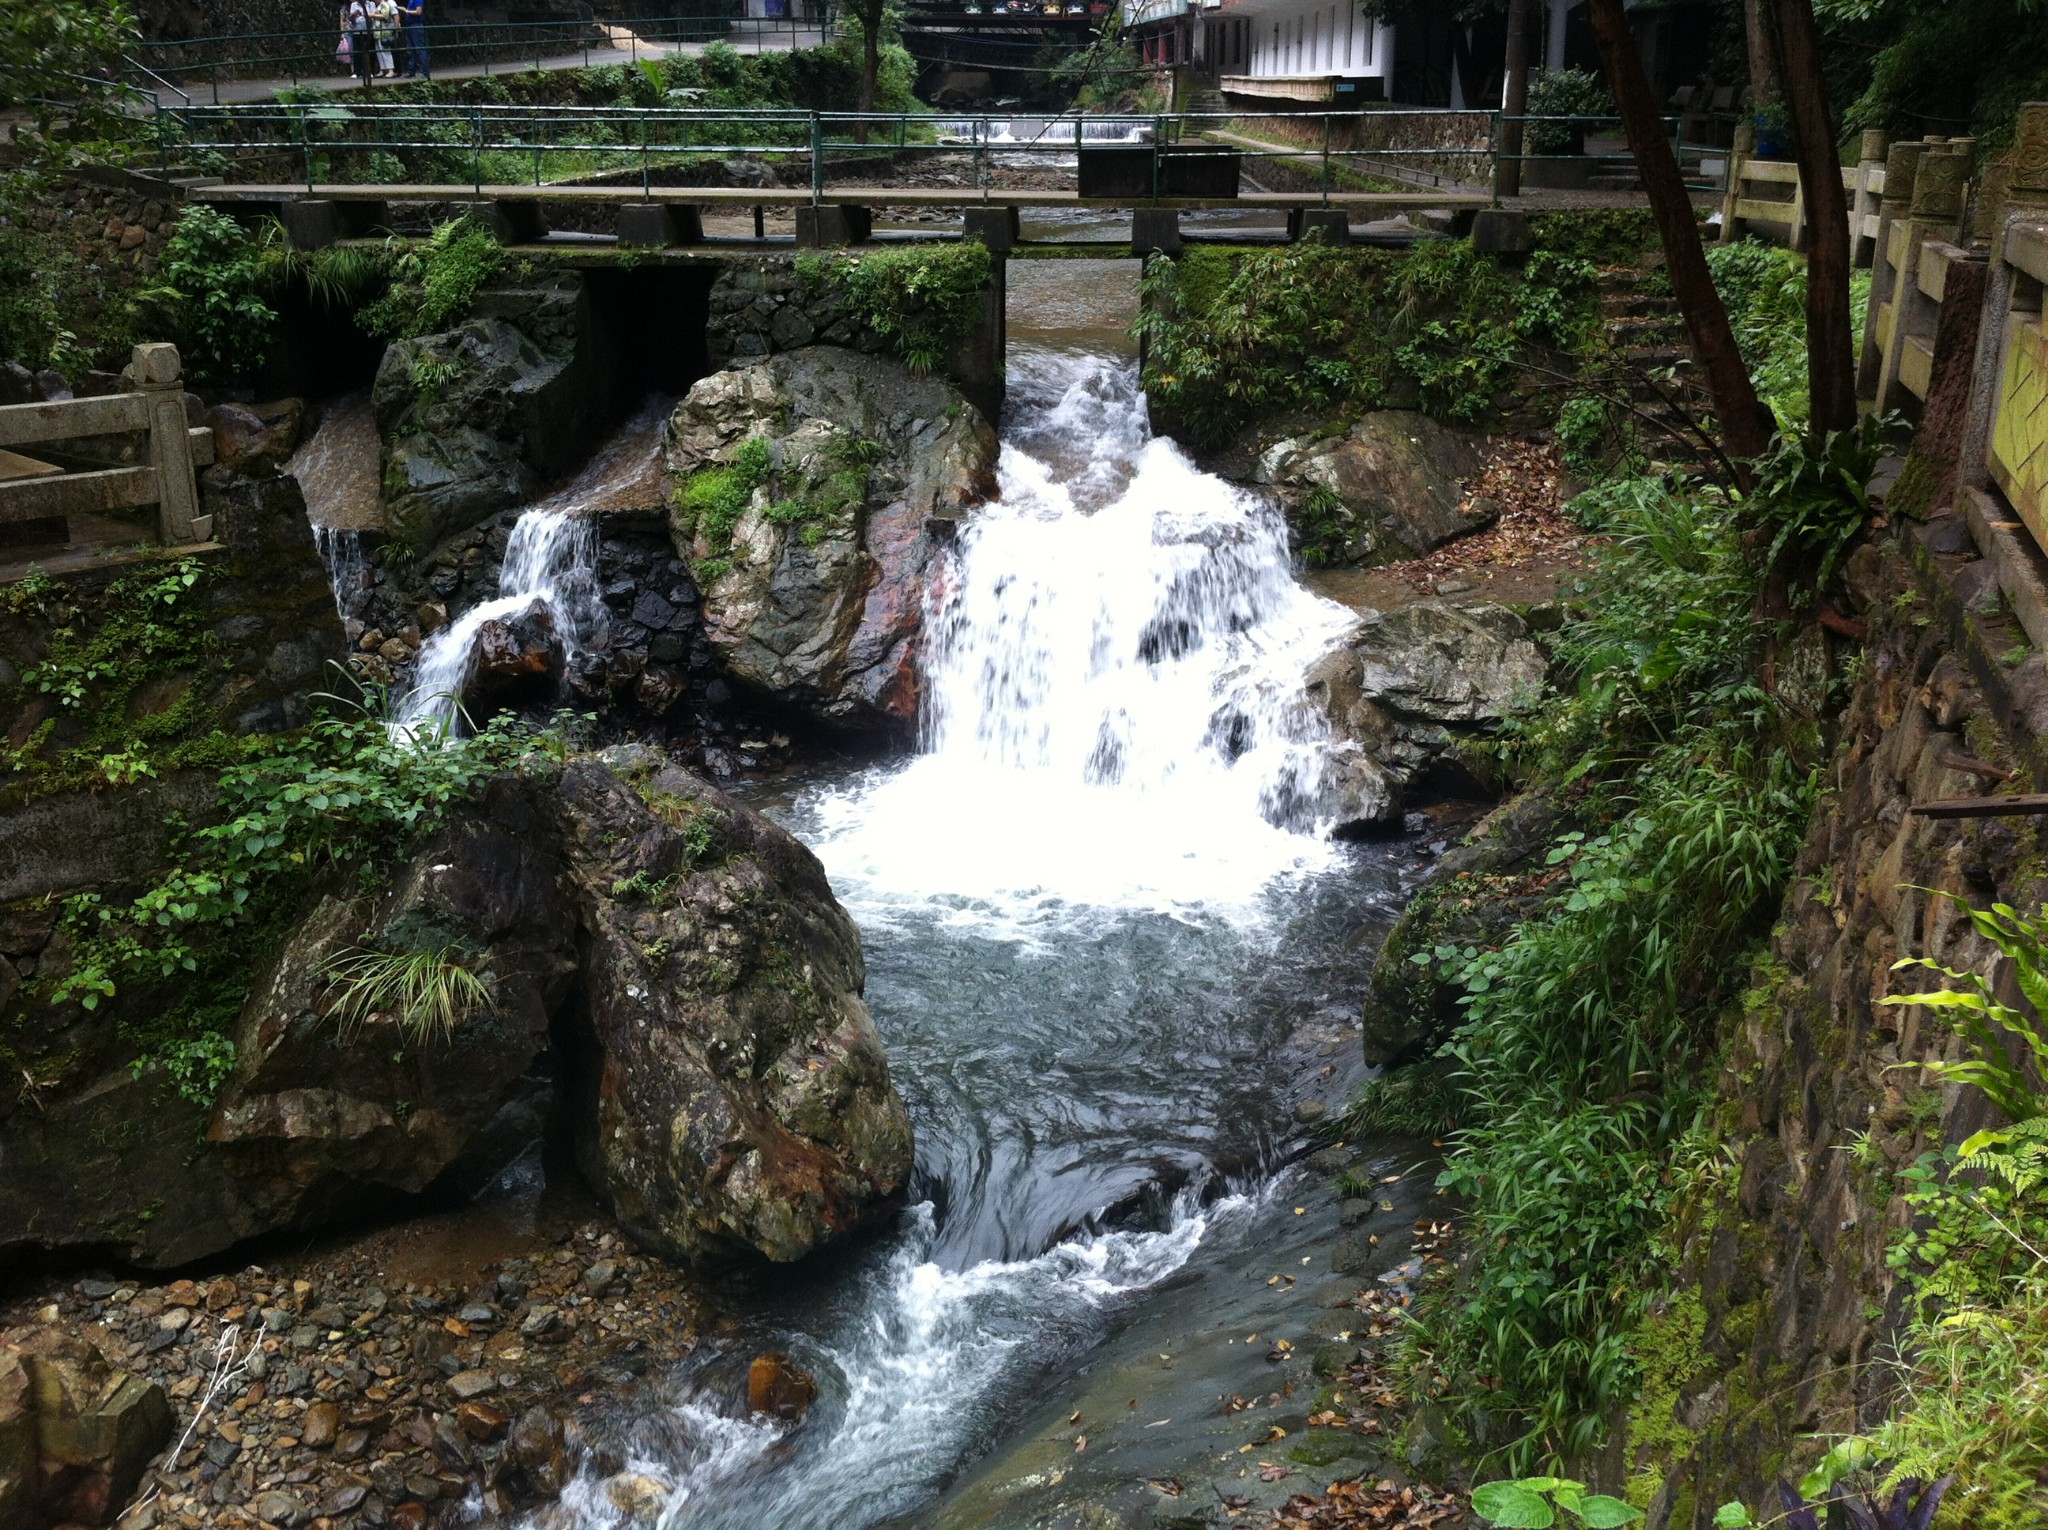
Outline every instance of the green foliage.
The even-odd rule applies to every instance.
[[[46,697],[54,713],[13,745],[0,740],[0,773],[13,803],[67,789],[130,781],[183,767],[224,765],[239,756],[243,744],[223,733],[205,698],[225,673],[225,658],[202,603],[209,573],[203,561],[189,559],[137,569],[91,596],[39,573],[7,587],[0,612],[33,617],[43,630],[42,658],[0,693],[22,711],[31,697]]]
[[[489,228],[472,219],[460,218],[438,225],[423,247],[401,250],[394,244],[387,265],[391,285],[383,297],[359,312],[359,321],[368,332],[386,339],[415,338],[449,329],[463,320],[478,290],[499,270],[504,254]]]
[[[1805,324],[1806,278],[1803,258],[1756,240],[1706,246],[1707,263],[1759,395],[1772,411],[1782,431],[1794,431],[1808,418],[1809,406]],[[1867,306],[1870,274],[1860,270],[1852,274],[1852,346],[1860,342],[1860,330]]]
[[[1390,1135],[1435,1136],[1452,1130],[1456,1124],[1460,1097],[1442,1068],[1427,1062],[1393,1069],[1370,1081],[1336,1122],[1331,1134],[1347,1140]]]
[[[343,952],[327,965],[326,974],[332,994],[328,1015],[346,1040],[377,1016],[391,1016],[410,1043],[417,1046],[449,1041],[469,1018],[488,1010],[493,1004],[490,973],[476,969],[476,953],[457,943],[423,945],[394,951],[360,948]]]
[[[0,219],[0,358],[17,360],[33,369],[51,367],[70,376],[93,366],[123,362],[139,334],[134,301],[102,263],[78,259],[64,235],[31,233],[18,219]],[[44,176],[20,170],[0,173],[0,206],[27,207],[50,194],[52,183]]]
[[[252,756],[224,771],[218,783],[219,818],[182,833],[176,864],[134,895],[78,894],[64,901],[63,922],[72,947],[69,968],[48,976],[48,997],[92,1010],[137,985],[144,995],[167,994],[168,1002],[123,1005],[122,1025],[138,1048],[138,1071],[154,1065],[191,1067],[194,1081],[223,1074],[226,1036],[255,966],[314,887],[325,884],[370,885],[397,854],[444,821],[449,810],[530,750],[559,742],[499,719],[468,739],[434,733],[398,742],[372,708],[332,711],[299,734],[251,741]]]
[[[1763,562],[1786,582],[1795,609],[1808,607],[1822,594],[1854,544],[1863,536],[1871,519],[1867,485],[1899,422],[1891,415],[1863,415],[1851,429],[1821,433],[1806,429],[1781,434],[1768,454],[1757,463],[1756,485],[1746,504],[1751,519],[1771,537]]]
[[[774,464],[773,448],[765,438],[752,436],[738,445],[729,462],[697,470],[678,485],[674,493],[678,543],[694,537],[710,550],[694,565],[699,585],[708,588],[729,568],[732,533],[757,488],[768,479]]]
[[[979,241],[964,241],[959,244],[833,256],[805,255],[798,259],[798,273],[808,288],[829,290],[862,325],[885,339],[893,351],[913,372],[926,375],[943,367],[948,351],[980,323],[992,275],[989,251]]]
[[[1993,158],[2009,147],[2018,104],[2048,95],[2048,33],[2040,0],[1822,0],[1815,6],[1830,44],[1831,98],[1845,103],[1845,128],[1883,127],[1897,137],[1914,137],[1931,130],[1977,135],[1979,156]]]
[[[1582,352],[1592,339],[1596,270],[1584,257],[1539,249],[1520,270],[1503,265],[1463,242],[1418,245],[1402,255],[1309,242],[1259,251],[1203,250],[1148,263],[1138,328],[1147,348],[1147,394],[1198,444],[1221,444],[1252,418],[1288,411],[1319,415],[1333,409],[1382,407],[1407,395],[1432,415],[1467,421],[1485,415],[1524,357]]]
[[[1954,1063],[1934,1059],[1922,1065],[1940,1080],[1976,1086],[2014,1122],[2029,1122],[2048,1111],[2026,1072],[2011,1059],[2001,1032],[2019,1038],[2038,1071],[2048,1068],[2048,1026],[2040,1017],[2048,1013],[2048,905],[2031,918],[2000,902],[1985,911],[1960,904],[1978,935],[2010,962],[2010,969],[2030,1012],[2021,1011],[1998,1001],[1991,982],[1977,973],[1957,971],[1924,957],[1906,958],[1894,964],[1894,972],[1913,967],[1931,970],[1948,980],[1948,986],[1927,992],[1892,995],[1879,1002],[1885,1005],[1933,1008],[1944,1012],[1973,1055]]]
[[[124,0],[34,0],[0,9],[0,109],[17,109],[33,117],[46,138],[58,118],[68,119],[72,134],[115,127],[124,102],[110,82],[124,52],[138,37],[134,15]],[[44,146],[25,131],[15,134],[15,150]]]
[[[1554,1476],[1497,1480],[1475,1486],[1472,1495],[1472,1508],[1486,1523],[1515,1530],[1546,1530],[1557,1522],[1557,1511],[1561,1509],[1592,1530],[1614,1530],[1644,1518],[1643,1514],[1622,1501],[1606,1495],[1588,1492],[1583,1482]]]
[[[1441,1181],[1467,1198],[1478,1258],[1459,1280],[1424,1295],[1406,1355],[1484,1461],[1513,1472],[1581,1457],[1599,1447],[1609,1419],[1639,1385],[1638,1325],[1664,1268],[1655,1244],[1681,1169],[1674,1151],[1695,1112],[1713,1015],[1742,982],[1749,951],[1780,894],[1814,797],[1812,732],[1754,684],[1760,633],[1730,504],[1711,489],[1644,480],[1603,491],[1600,514],[1612,535],[1576,618],[1555,640],[1561,689],[1521,717],[1506,748],[1552,792],[1574,789],[1589,828],[1563,834],[1549,855],[1554,897],[1495,950],[1445,945],[1415,954],[1464,988],[1464,1020],[1443,1053],[1455,1064],[1462,1129]]]
[[[1528,86],[1527,114],[1532,117],[1571,117],[1612,118],[1616,107],[1596,73],[1572,68],[1539,71]],[[1567,122],[1531,122],[1525,134],[1526,153],[1541,155],[1573,154],[1581,151],[1584,125]]]
[[[192,203],[181,212],[176,229],[165,246],[158,271],[158,283],[144,296],[163,305],[172,318],[188,376],[216,381],[251,375],[261,366],[276,338],[277,312],[266,300],[261,235],[251,233],[225,212],[203,203]]]

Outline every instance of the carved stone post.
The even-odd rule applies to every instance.
[[[1896,327],[1893,306],[1898,295],[1903,252],[1902,245],[1909,220],[1916,170],[1927,149],[1923,142],[1892,143],[1887,154],[1885,180],[1872,265],[1873,277],[1869,294],[1857,382],[1858,399],[1872,405],[1878,397],[1879,381],[1885,370],[1887,352]]]
[[[1850,200],[1850,244],[1852,265],[1869,266],[1875,254],[1874,228],[1880,205],[1880,198],[1875,185],[1878,174],[1883,170],[1888,148],[1887,134],[1879,128],[1862,132],[1853,194]]]
[[[1737,214],[1738,203],[1741,199],[1744,168],[1755,149],[1755,129],[1752,123],[1745,121],[1736,126],[1728,163],[1720,242],[1731,243],[1739,239],[1742,232]]]
[[[167,546],[193,543],[201,539],[195,530],[198,498],[184,405],[181,358],[176,347],[165,342],[135,345],[129,369],[133,385],[146,401],[151,465],[155,473],[159,510],[159,539]]]

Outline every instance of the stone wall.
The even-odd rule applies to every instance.
[[[1928,1011],[1876,1005],[1894,986],[1890,964],[1912,955],[1989,973],[1995,955],[1969,928],[1954,900],[2036,907],[2048,885],[2041,820],[2021,816],[1934,820],[1906,814],[1910,802],[1986,794],[2009,772],[2022,791],[2047,778],[2048,669],[2003,610],[1995,571],[1961,515],[1946,515],[1858,553],[1849,576],[1871,630],[1821,800],[1773,936],[1739,1014],[1726,1019],[1713,1129],[1728,1156],[1684,1211],[1678,1296],[1654,1316],[1644,1336],[1645,1391],[1608,1471],[1650,1509],[1650,1527],[1707,1527],[1719,1503],[1776,1504],[1776,1479],[1795,1480],[1824,1447],[1815,1439],[1877,1425],[1888,1404],[1894,1339],[1905,1319],[1907,1292],[1885,1265],[1885,1252],[1907,1221],[1897,1174],[1920,1155],[1986,1125],[1987,1102],[1975,1088],[1930,1088],[1914,1061],[1960,1055],[1952,1032]]]

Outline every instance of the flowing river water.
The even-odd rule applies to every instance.
[[[1060,328],[1013,327],[999,501],[966,523],[932,621],[925,740],[911,759],[812,779],[768,806],[821,856],[867,947],[868,997],[918,1133],[909,1205],[891,1232],[796,1272],[722,1293],[705,1340],[682,1371],[621,1401],[600,1431],[627,1471],[659,1487],[663,1530],[832,1530],[929,1521],[948,1486],[1110,1339],[1188,1323],[1229,1284],[1220,1275],[1285,1234],[1296,1101],[1347,1056],[1369,953],[1403,898],[1404,846],[1336,844],[1316,832],[1311,789],[1322,732],[1298,697],[1302,669],[1344,631],[1351,614],[1296,585],[1278,513],[1195,468],[1173,444],[1153,437],[1114,310],[1084,303]],[[821,1399],[794,1427],[745,1414],[744,1368],[762,1349],[784,1350],[819,1379]],[[602,1530],[639,1522],[595,1472],[575,1482],[547,1524]],[[1095,275],[1113,306],[1128,295]]]

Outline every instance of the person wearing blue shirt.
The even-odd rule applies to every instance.
[[[397,0],[406,53],[404,73],[405,77],[430,78],[430,73],[424,27],[425,0]]]

